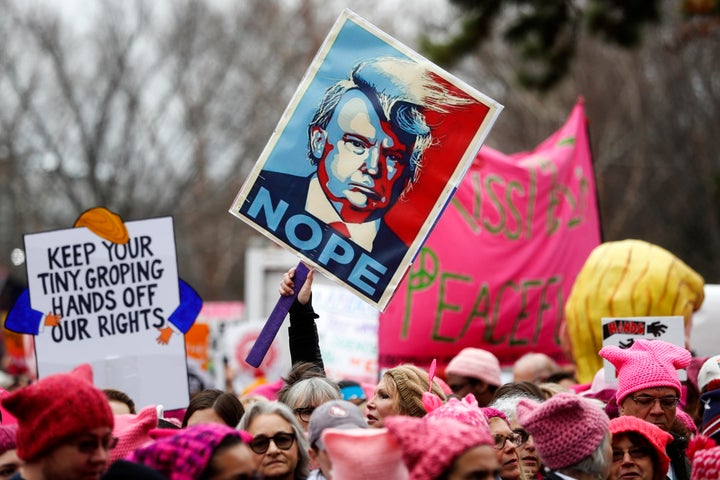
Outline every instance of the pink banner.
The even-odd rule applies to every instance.
[[[503,365],[510,365],[525,352],[543,352],[566,364],[560,345],[559,328],[563,319],[564,304],[577,274],[592,249],[601,242],[594,175],[591,160],[584,105],[581,99],[575,106],[565,125],[531,152],[508,155],[483,147],[397,291],[379,322],[379,368],[387,368],[406,362],[427,367],[435,357],[442,367],[464,347],[479,347],[493,352]]]

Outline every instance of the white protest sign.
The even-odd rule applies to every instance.
[[[180,302],[175,244],[172,218],[164,217],[124,223],[130,238],[126,244],[114,243],[104,239],[84,227],[25,235],[27,268],[31,308],[44,314],[35,343],[38,372],[40,378],[54,373],[65,372],[82,363],[89,363],[93,369],[95,385],[99,388],[115,388],[128,394],[139,407],[160,403],[168,410],[185,407],[189,403],[185,346],[183,334],[167,321]]]
[[[313,285],[313,308],[320,317],[317,321],[320,345],[327,375],[335,380],[350,379],[355,381],[376,384],[378,374],[378,324],[379,312],[367,303],[343,288],[333,285]]]
[[[660,340],[680,346],[685,348],[684,325],[684,320],[682,316],[654,316],[652,317],[603,317],[601,321],[603,333],[603,347],[613,345],[624,349],[629,348],[636,339],[642,338],[648,340]],[[605,358],[603,362],[606,382],[616,382],[616,376],[615,367]],[[678,370],[679,380],[684,381],[687,377],[686,370]]]

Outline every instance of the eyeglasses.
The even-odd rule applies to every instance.
[[[667,410],[676,407],[678,404],[680,399],[676,396],[654,397],[648,395],[644,395],[636,396],[630,395],[629,397],[639,406],[645,408],[651,407],[655,401],[659,402],[662,408]]]
[[[83,438],[70,443],[75,446],[80,453],[87,454],[92,454],[99,448],[109,451],[115,448],[119,439],[110,435],[102,437]]]
[[[519,443],[515,444],[518,446],[524,445],[529,439],[530,435],[526,430],[521,428],[516,428],[518,429],[513,429],[513,433],[515,433],[518,437]]]
[[[527,441],[527,437],[523,442],[522,435],[514,432],[506,436],[504,435],[493,435],[494,445],[495,450],[502,450],[505,446],[506,442],[509,441],[515,446],[520,446]]]
[[[309,422],[310,418],[316,407],[301,407],[303,408],[298,408],[294,409],[294,413],[303,421],[305,422]]]
[[[283,450],[289,450],[293,444],[295,439],[295,433],[280,432],[273,435],[275,436],[270,437],[263,435],[256,435],[249,444],[251,450],[257,454],[263,454],[267,452],[271,439],[278,449]]]
[[[651,453],[649,448],[645,447],[635,447],[630,449],[617,450],[613,449],[612,456],[612,461],[617,462],[622,461],[625,457],[625,453],[629,454],[631,458],[635,460],[640,459],[647,458]]]

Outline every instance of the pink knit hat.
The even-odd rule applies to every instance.
[[[217,446],[228,436],[242,438],[240,432],[223,424],[207,423],[194,425],[183,430],[172,430],[176,434],[155,441],[137,449],[126,458],[130,461],[146,465],[162,473],[170,480],[196,480],[203,473],[210,461]]]
[[[402,459],[402,452],[398,444],[387,428],[380,428],[336,429],[330,428],[324,430],[321,437],[332,463],[332,472],[333,478],[345,480],[376,480],[380,478],[390,480],[409,480],[409,472]]]
[[[467,347],[462,350],[450,361],[445,370],[445,374],[451,374],[479,379],[490,385],[501,386],[501,370],[499,361],[495,355],[483,349]]]
[[[425,418],[435,418],[439,419],[450,418],[457,420],[467,425],[488,429],[488,419],[478,405],[476,398],[471,394],[466,395],[461,401],[456,398],[450,398],[445,404],[435,395],[425,392],[423,395],[423,404],[428,413]]]
[[[660,470],[665,472],[669,469],[670,460],[666,453],[666,446],[673,438],[670,434],[653,424],[637,417],[629,416],[621,416],[610,420],[609,429],[613,435],[623,433],[634,432],[639,434],[649,442],[660,462]]]
[[[385,419],[385,424],[401,446],[403,459],[410,471],[410,480],[433,480],[437,478],[453,463],[454,459],[470,448],[480,445],[493,445],[493,440],[488,428],[478,428],[458,421],[452,418],[420,418],[404,416],[392,416]]]
[[[17,442],[16,437],[18,425],[16,424],[7,424],[9,425],[2,424],[0,427],[0,456],[6,452],[17,448]]]
[[[576,464],[590,455],[598,448],[604,436],[608,433],[609,419],[603,410],[591,400],[585,399],[576,394],[563,392],[541,403],[526,399],[520,400],[517,406],[518,421],[534,438],[538,454],[546,466],[553,470],[565,468]]]
[[[137,414],[127,414],[115,415],[115,424],[112,435],[118,438],[117,446],[110,453],[110,463],[124,458],[136,449],[145,445],[153,441],[149,434],[150,431],[158,426],[158,415],[156,406],[149,406],[144,408]]]
[[[684,368],[689,365],[691,358],[690,352],[684,348],[661,340],[655,340],[637,339],[629,349],[622,349],[616,346],[605,346],[599,352],[600,356],[606,359],[614,365],[617,370],[618,386],[616,396],[618,405],[622,405],[625,398],[632,393],[645,389],[657,387],[666,387],[675,389],[680,396],[681,386],[676,370]]]

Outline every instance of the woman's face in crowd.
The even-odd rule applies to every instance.
[[[454,460],[447,478],[449,480],[494,480],[498,477],[500,470],[498,460],[493,447],[486,445],[479,445],[465,451]]]
[[[17,455],[17,450],[15,449],[8,450],[0,455],[0,480],[5,480],[10,478],[19,468],[22,462]]]
[[[211,462],[214,469],[217,473],[208,480],[249,480],[255,478],[257,471],[257,465],[255,457],[249,446],[243,443],[239,443],[226,448],[223,448],[213,455]]]
[[[384,419],[389,416],[398,414],[395,398],[397,394],[394,384],[388,381],[387,377],[383,377],[376,388],[373,398],[367,402],[366,409],[366,418],[370,427],[381,428],[384,424]]]
[[[653,480],[654,476],[654,467],[652,454],[652,450],[648,443],[640,441],[633,442],[628,435],[620,433],[614,436],[612,442],[612,455],[611,480],[631,479],[636,480]]]
[[[294,441],[289,450],[283,450],[277,447],[274,441],[270,441],[267,452],[260,454],[253,453],[258,465],[258,471],[264,478],[293,478],[295,469],[297,467],[299,458],[297,441]],[[280,416],[276,414],[261,414],[254,418],[246,430],[254,437],[261,435],[271,438],[280,433],[295,434],[292,426]]]
[[[528,440],[520,446],[517,446],[517,454],[519,458],[521,467],[523,471],[528,478],[534,476],[539,471],[541,464],[540,458],[537,452],[533,437],[528,434]],[[511,429],[515,432],[524,431],[524,430],[517,420],[517,418],[510,422]]]
[[[517,446],[508,439],[504,443],[500,448],[496,448],[496,454],[500,467],[500,475],[503,480],[515,480],[519,479],[521,475],[520,464],[518,460]],[[503,418],[495,417],[489,420],[490,431],[494,438],[513,436],[513,433],[508,424]]]

